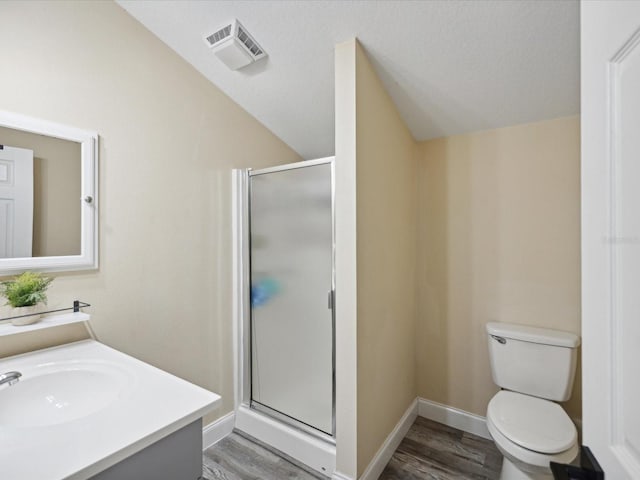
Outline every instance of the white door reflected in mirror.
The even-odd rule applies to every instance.
[[[0,126],[0,145],[29,149],[33,151],[33,179],[32,242],[31,249],[21,248],[20,251],[29,253],[0,256],[0,258],[64,256],[81,254],[81,144],[77,142]]]
[[[0,149],[0,258],[32,257],[34,180],[33,171],[33,150],[2,145]]]

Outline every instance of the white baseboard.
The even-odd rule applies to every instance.
[[[485,417],[480,416],[452,407],[422,398],[418,398],[418,415],[429,419],[487,439],[492,439],[487,428]]]
[[[228,435],[233,431],[235,423],[235,412],[231,412],[207,425],[203,429],[203,450],[207,449]]]
[[[387,437],[384,442],[360,477],[360,480],[377,480],[401,442],[406,435],[418,415],[418,402],[416,398],[411,404],[396,425],[392,431]]]

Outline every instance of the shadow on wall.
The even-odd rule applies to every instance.
[[[420,147],[419,178],[421,215],[419,229],[420,246],[419,313],[418,331],[420,376],[418,383],[419,396],[482,415],[494,390],[486,386],[491,384],[486,336],[484,325],[492,316],[485,305],[497,303],[497,292],[491,290],[490,283],[479,281],[488,269],[494,269],[499,237],[497,233],[499,187],[495,163],[481,164],[473,162],[471,138],[465,137],[454,142],[447,138],[422,143]],[[488,187],[495,193],[491,198],[481,193]]]
[[[419,396],[444,403],[448,400],[447,380],[449,376],[448,349],[449,285],[447,246],[449,241],[448,220],[448,188],[446,163],[436,160],[445,157],[446,146],[444,142],[421,143],[418,148],[418,210],[419,214],[418,231],[418,318],[416,330],[418,364],[417,373],[417,388]]]
[[[562,403],[562,406],[572,419],[582,421],[582,380],[581,382],[582,374],[582,351],[581,347],[578,351],[577,364],[575,378],[571,398],[567,401]],[[578,428],[579,434],[581,434],[581,428]]]

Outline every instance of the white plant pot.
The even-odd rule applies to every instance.
[[[29,315],[24,317],[12,319],[11,323],[16,326],[20,326],[32,324],[37,322],[40,320],[41,314],[38,310],[38,305],[33,305],[35,306],[30,306],[13,308],[12,312],[12,316],[16,316]]]

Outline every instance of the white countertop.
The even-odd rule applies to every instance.
[[[67,371],[73,370],[73,365],[98,365],[106,371],[118,373],[118,381],[113,384],[117,392],[106,400],[104,390],[98,393],[94,401],[107,405],[90,414],[62,423],[46,425],[15,426],[0,422],[0,477],[4,480],[32,480],[87,479],[198,419],[215,408],[221,400],[219,396],[93,340],[77,342],[0,360],[0,373],[16,370],[23,374],[21,382],[60,365]],[[0,386],[0,397],[6,390],[18,386]]]

